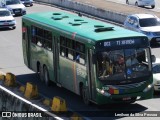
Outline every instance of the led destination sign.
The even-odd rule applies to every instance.
[[[125,47],[136,46],[134,47],[138,46],[142,46],[141,47],[145,46],[149,46],[149,43],[147,39],[143,38],[136,38],[132,39],[120,39],[109,41],[110,40],[106,41],[101,41],[97,43],[96,47],[99,48],[104,48],[119,47],[123,47],[121,46]]]
[[[103,44],[104,47],[110,46],[109,47],[114,45],[115,46],[128,45],[134,45],[135,44],[135,40],[133,39],[129,40],[125,40],[119,41],[120,40],[116,41],[108,41],[104,42],[104,46]]]

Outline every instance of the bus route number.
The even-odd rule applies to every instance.
[[[104,42],[104,47],[111,46],[111,43],[109,42]]]

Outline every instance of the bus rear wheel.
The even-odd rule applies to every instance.
[[[43,70],[43,74],[45,85],[48,86],[50,85],[49,74],[48,70],[46,66],[44,66]]]
[[[81,89],[81,91],[82,95],[81,95],[84,103],[87,105],[91,104],[90,103],[88,93],[88,91],[86,87],[82,86]]]
[[[39,79],[43,82],[44,81],[43,76],[42,69],[40,63],[37,63],[37,72]]]

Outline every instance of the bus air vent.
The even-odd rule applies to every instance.
[[[87,23],[89,23],[84,21],[85,20],[79,19],[74,19],[75,22],[79,22],[80,24]]]
[[[69,16],[62,16],[62,18],[69,18]]]
[[[83,23],[89,23],[87,22],[80,22]]]
[[[57,17],[52,17],[53,20],[62,20],[64,18],[69,18],[69,16],[55,16]]]
[[[94,25],[95,28],[101,28],[105,26],[102,25]]]
[[[74,19],[74,21],[83,21],[85,20],[79,19]]]
[[[71,24],[73,26],[77,26],[81,25],[81,23],[71,22],[68,23]]]
[[[115,27],[100,27],[98,28],[97,28],[93,31],[98,32],[110,31],[115,30],[113,28]]]
[[[53,13],[53,15],[61,15],[61,13]]]
[[[52,17],[53,20],[60,20],[64,18],[61,17]]]

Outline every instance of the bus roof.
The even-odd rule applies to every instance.
[[[44,12],[42,13],[36,13],[28,14],[23,16],[23,20],[24,18],[28,19],[27,18],[39,23],[52,27],[62,30],[63,30],[72,34],[76,33],[76,35],[90,39],[95,41],[111,39],[120,38],[142,36],[146,36],[140,33],[129,30],[126,29],[121,27],[100,21],[84,17],[81,17],[77,15],[70,13],[71,14],[64,12]]]

